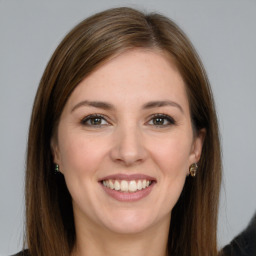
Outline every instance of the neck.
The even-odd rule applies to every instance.
[[[83,229],[80,225],[76,227],[76,244],[72,256],[92,256],[90,255],[99,256],[131,256],[129,255],[138,256],[167,256],[167,245],[169,229],[169,220],[168,223],[161,223],[158,225],[147,230],[138,233],[128,234],[122,234],[113,232],[109,230],[103,230],[96,227],[92,229],[87,227]]]

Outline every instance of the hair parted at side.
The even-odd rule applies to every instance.
[[[205,127],[206,134],[197,176],[194,178],[188,177],[181,195],[172,212],[168,246],[169,255],[188,256],[195,256],[217,255],[216,235],[217,215],[221,177],[221,158],[218,128],[213,98],[207,76],[199,58],[191,43],[178,26],[166,17],[154,13],[148,14],[129,8],[124,7],[107,10],[89,17],[76,26],[63,40],[57,48],[50,60],[41,79],[35,100],[30,125],[27,152],[26,187],[26,242],[32,256],[70,255],[76,241],[71,198],[62,175],[55,175],[53,159],[51,152],[51,140],[55,134],[59,119],[65,104],[75,87],[95,69],[114,56],[132,48],[144,48],[160,50],[169,55],[178,68],[180,73],[184,80],[189,101],[192,121],[196,132]]]

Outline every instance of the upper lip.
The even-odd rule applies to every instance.
[[[155,181],[157,180],[153,177],[147,175],[141,174],[112,174],[114,175],[109,175],[99,179],[100,182],[106,180],[125,180],[129,181],[134,180],[144,180]]]

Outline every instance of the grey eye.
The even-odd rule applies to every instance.
[[[155,118],[152,120],[154,125],[165,125],[169,123],[168,120],[167,120],[163,118]]]
[[[166,126],[170,125],[175,124],[175,122],[173,118],[169,116],[165,115],[160,115],[160,114],[158,115],[154,115],[153,118],[152,117],[148,123],[149,125],[158,126]]]
[[[108,123],[104,118],[104,117],[92,115],[90,115],[83,119],[81,123],[84,125],[89,126],[97,126],[108,125]]]

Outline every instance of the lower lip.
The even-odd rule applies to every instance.
[[[150,186],[144,189],[134,192],[123,192],[115,190],[113,190],[104,186],[102,183],[100,183],[102,186],[104,190],[108,195],[117,200],[123,202],[131,202],[140,200],[148,196],[152,190],[154,186],[155,182],[152,182]]]

